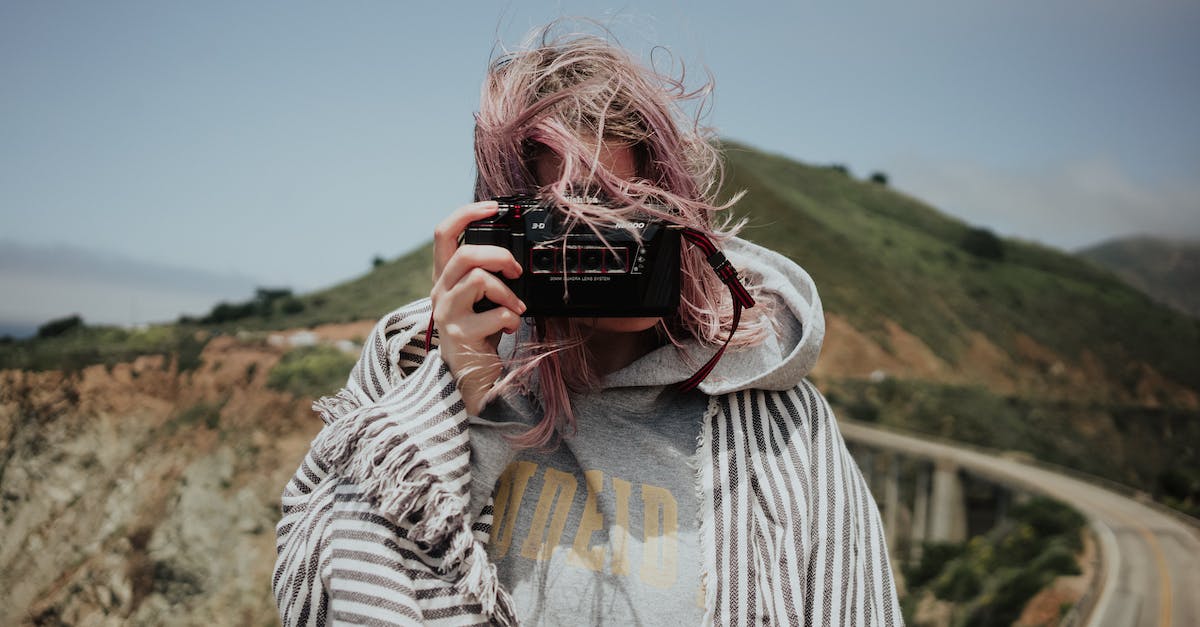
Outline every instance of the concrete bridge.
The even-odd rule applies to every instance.
[[[1101,565],[1094,588],[1080,601],[1077,623],[1091,627],[1200,627],[1200,528],[1196,521],[1139,497],[1127,488],[1035,462],[948,442],[940,442],[840,419],[841,432],[856,455],[880,506],[891,551],[917,559],[922,541],[958,542],[990,528],[1004,513],[1011,500],[1022,493],[1045,495],[1073,506],[1086,516],[1097,540]]]

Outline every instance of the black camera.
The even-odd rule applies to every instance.
[[[637,217],[601,230],[599,235],[586,225],[578,222],[567,228],[564,211],[551,201],[529,196],[495,198],[500,207],[494,216],[471,223],[464,232],[463,243],[499,246],[510,250],[524,271],[516,280],[500,277],[527,306],[526,316],[622,317],[663,317],[675,313],[679,303],[681,226],[659,220]],[[496,306],[485,300],[477,304],[476,309],[482,311]]]

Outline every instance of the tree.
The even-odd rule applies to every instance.
[[[42,338],[61,336],[70,331],[85,326],[80,315],[77,314],[52,320],[40,326],[37,331],[37,337]]]
[[[960,248],[969,253],[979,258],[998,261],[1004,258],[1004,249],[1002,241],[988,229],[979,227],[970,228],[960,242]]]
[[[875,171],[870,175],[869,180],[874,183],[878,184],[882,186],[887,186],[889,182],[889,177],[884,173],[879,171]]]

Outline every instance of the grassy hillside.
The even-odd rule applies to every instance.
[[[1183,510],[1200,511],[1200,468],[1192,435],[1200,390],[1200,321],[1159,304],[1100,267],[1069,254],[1032,243],[996,237],[879,183],[854,179],[842,169],[809,165],[728,143],[725,193],[749,191],[733,212],[750,220],[742,236],[784,253],[804,266],[815,278],[827,312],[893,359],[888,393],[834,371],[822,382],[840,411],[989,446],[1017,448],[1137,486],[1180,503]],[[244,313],[217,324],[192,323],[132,331],[82,327],[51,338],[0,345],[0,368],[78,369],[91,363],[116,363],[144,353],[177,354],[181,368],[192,368],[207,337],[244,330],[259,331],[374,318],[429,292],[432,254],[428,244],[352,280],[318,292],[229,306]],[[907,369],[915,344],[941,365],[933,370]],[[1088,462],[1098,446],[1121,467]],[[825,360],[837,357],[839,336],[831,335]],[[1173,435],[1187,437],[1163,449]],[[998,437],[1024,433],[1030,437]]]
[[[389,311],[414,300],[428,295],[432,285],[432,244],[430,243],[375,268],[367,274],[338,285],[299,297],[305,307],[303,311],[289,316],[282,316],[260,323],[273,328],[289,328],[329,322],[343,322],[365,319],[377,319]]]
[[[1039,380],[1038,393],[1095,394],[1097,400],[1138,400],[1173,405],[1179,398],[1147,392],[1171,387],[1200,392],[1200,321],[1157,304],[1104,269],[1060,251],[1018,240],[1001,240],[881,184],[856,180],[839,168],[810,166],[733,143],[727,145],[726,194],[745,189],[750,193],[735,207],[734,214],[750,219],[743,236],[780,251],[799,262],[814,276],[828,313],[840,316],[891,353],[900,353],[888,328],[898,326],[951,366],[973,363],[972,348],[982,339],[1006,354],[1019,379]],[[207,332],[293,328],[376,317],[429,292],[432,255],[428,244],[352,280],[321,291],[275,301],[243,304],[244,313],[218,323],[187,326]],[[98,348],[98,344],[111,343],[112,333],[83,329],[67,334],[75,339],[52,338],[40,355],[36,342],[16,342],[0,348],[0,367],[52,368],[55,360],[77,351],[75,363],[108,361],[129,351]],[[195,335],[157,332],[158,344],[144,352],[167,352],[173,340]],[[1073,386],[1062,373],[1075,372]]]
[[[750,219],[744,237],[780,251],[803,265],[815,278],[827,311],[847,318],[855,328],[887,347],[890,340],[884,323],[891,321],[921,340],[950,365],[969,359],[970,334],[982,335],[1010,356],[1014,364],[1048,380],[1041,389],[1055,390],[1051,369],[1056,361],[1103,377],[1086,386],[1102,399],[1136,396],[1149,370],[1189,390],[1200,390],[1200,361],[1193,356],[1200,347],[1200,322],[1163,307],[1107,271],[1064,252],[1016,239],[999,240],[1001,257],[972,254],[979,249],[963,242],[974,232],[971,226],[884,185],[857,180],[834,168],[810,166],[731,143],[727,147],[726,193],[744,189],[750,193],[735,207],[735,214]],[[428,244],[351,281],[298,298],[304,306],[301,312],[239,321],[240,328],[284,328],[375,317],[429,292],[432,255]],[[1035,359],[1021,343],[1029,339],[1044,352]],[[1062,393],[1078,394],[1078,385]]]
[[[965,359],[969,332],[976,331],[1008,353],[1016,363],[1043,369],[1047,365],[1033,362],[1019,344],[1024,335],[1068,363],[1099,362],[1104,378],[1092,386],[1133,392],[1141,382],[1145,364],[1189,390],[1200,390],[1200,322],[1157,304],[1110,273],[1063,252],[1035,244],[1010,239],[1000,240],[1001,258],[979,256],[963,247],[972,227],[883,185],[855,180],[836,169],[810,166],[736,145],[728,146],[726,188],[750,190],[736,210],[751,221],[742,235],[792,257],[813,275],[828,312],[844,316],[858,329],[887,345],[883,324],[888,319],[922,340],[940,357],[953,365]]]
[[[1153,237],[1129,237],[1110,241],[1080,250],[1077,254],[1109,270],[1158,301],[1196,317],[1200,317],[1200,241],[1176,241]]]
[[[885,324],[894,323],[925,343],[936,355],[952,365],[969,359],[972,333],[999,347],[1027,377],[1047,379],[1039,389],[1054,391],[1056,363],[1103,379],[1085,386],[1101,399],[1136,398],[1149,377],[1159,376],[1189,390],[1200,390],[1200,361],[1192,357],[1200,345],[1200,322],[1157,304],[1104,269],[1057,250],[1019,240],[998,240],[999,254],[965,242],[980,231],[917,200],[879,184],[857,180],[835,168],[811,166],[728,143],[726,191],[749,190],[734,212],[750,220],[742,236],[780,251],[799,262],[814,276],[826,307],[887,348],[890,341]],[[376,317],[429,291],[431,250],[428,244],[351,281],[297,298],[303,307],[220,325],[221,330],[283,328]],[[1079,385],[1061,390],[1063,394],[1079,394]],[[1041,352],[1030,356],[1030,341]],[[1174,404],[1170,397],[1155,401]]]

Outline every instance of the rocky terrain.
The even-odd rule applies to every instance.
[[[290,347],[284,342],[221,336],[207,343],[199,369],[181,373],[174,364],[154,355],[109,368],[94,366],[77,373],[0,371],[0,573],[0,624],[79,625],[260,625],[277,623],[270,587],[279,494],[320,425],[308,407],[311,401],[268,389],[265,384],[271,368]],[[326,342],[365,335],[370,324],[319,328],[315,336]]]

